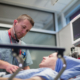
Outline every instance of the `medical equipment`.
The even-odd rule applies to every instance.
[[[59,73],[54,80],[57,80],[61,75],[65,69],[66,67],[66,62],[64,58],[63,57],[63,52],[66,50],[64,48],[60,48],[56,47],[57,48],[53,47],[49,47],[39,46],[28,45],[26,46],[22,45],[10,44],[0,44],[0,47],[3,48],[10,48],[19,50],[20,49],[29,49],[42,50],[50,50],[54,51],[52,50],[58,51],[58,55],[57,56],[62,59],[63,63],[63,67],[61,71]],[[16,53],[16,51],[14,56],[18,57],[20,61],[19,68],[8,80],[12,80],[20,70],[22,67],[23,61],[21,57],[20,58],[19,53]],[[16,56],[16,54],[17,54],[17,55]]]
[[[72,43],[75,47],[76,46],[80,45],[80,14],[74,18],[70,23],[71,33]]]

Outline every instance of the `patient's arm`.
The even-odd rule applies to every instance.
[[[29,69],[31,68],[28,66],[27,66],[23,68],[24,70]]]
[[[37,76],[35,77],[33,77],[29,79],[24,79],[27,80],[46,80],[44,78]]]
[[[0,77],[0,80],[8,80],[8,78],[4,78]],[[21,79],[15,78],[12,80],[23,80]]]
[[[29,79],[21,79],[15,78],[12,80],[46,80],[41,77],[37,76],[35,77],[33,77]],[[0,80],[8,80],[8,78],[4,78],[0,77]]]

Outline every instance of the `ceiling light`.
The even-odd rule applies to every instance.
[[[59,0],[51,0],[51,4],[53,5]]]

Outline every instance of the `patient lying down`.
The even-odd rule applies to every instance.
[[[63,64],[61,60],[57,58],[57,52],[50,54],[49,56],[43,57],[43,59],[41,63],[39,65],[40,68],[36,69],[32,69],[20,71],[13,80],[55,80],[53,79],[57,76],[58,72],[62,69]],[[64,58],[65,58],[67,65],[66,70],[71,68],[75,66],[80,64],[80,60],[75,59],[70,57],[65,56]],[[11,75],[10,73],[9,75],[5,75],[4,78],[0,78],[0,80],[7,80]],[[63,80],[67,80],[64,78],[67,78],[62,75],[61,77]]]

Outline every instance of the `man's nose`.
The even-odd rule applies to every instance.
[[[25,32],[26,34],[26,29],[22,30],[23,35]]]
[[[42,58],[44,59],[48,58],[46,57],[46,56]]]

